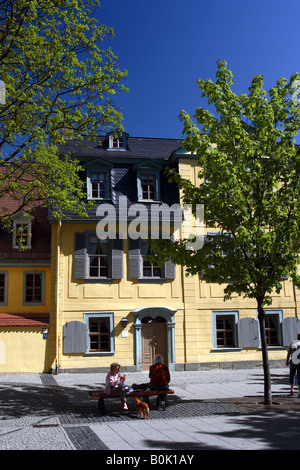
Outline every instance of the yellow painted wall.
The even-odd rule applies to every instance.
[[[111,361],[117,360],[124,366],[134,366],[133,312],[137,307],[164,306],[178,310],[174,315],[175,324],[175,352],[176,364],[215,362],[261,361],[261,351],[255,348],[228,352],[212,351],[212,310],[238,310],[240,319],[246,317],[256,318],[256,301],[235,296],[229,301],[224,302],[224,286],[199,281],[198,276],[186,277],[182,267],[177,266],[176,279],[161,283],[141,283],[136,280],[127,280],[128,252],[127,240],[124,240],[124,265],[123,279],[107,283],[90,283],[73,278],[74,248],[75,233],[96,229],[96,225],[86,224],[66,224],[62,226],[59,238],[60,245],[59,262],[59,285],[56,291],[57,239],[57,226],[53,226],[52,241],[52,279],[51,292],[52,300],[51,307],[52,321],[55,326],[51,329],[50,342],[50,355],[55,365],[55,331],[57,318],[59,366],[61,369],[76,368],[108,367]],[[77,320],[83,322],[85,312],[105,312],[114,312],[115,330],[115,355],[106,357],[102,356],[85,356],[81,354],[64,355],[62,351],[63,345],[63,326],[67,321]],[[284,318],[296,315],[300,299],[299,291],[295,290],[290,280],[284,281],[282,291],[279,295],[274,294],[271,309],[282,309]],[[186,178],[193,182],[197,181],[198,168],[194,159],[180,161],[179,172]],[[287,352],[283,348],[269,351],[269,359],[283,360]],[[128,318],[128,337],[122,337],[121,320],[124,316]]]
[[[24,329],[20,327],[9,328],[0,327],[0,373],[9,372],[26,372],[37,373],[48,372],[47,355],[47,340],[43,339],[42,328],[40,327],[32,327]]]
[[[43,339],[42,327],[20,327],[16,328],[8,327],[0,327],[0,372],[30,372],[34,373],[49,372],[50,360],[48,352],[48,345],[49,339]],[[8,304],[0,306],[0,313],[21,314],[29,314],[50,313],[51,287],[51,267],[21,266],[7,266],[2,269],[8,272]],[[23,305],[23,275],[24,271],[28,272],[32,271],[45,272],[45,282],[44,305]],[[49,329],[51,332],[51,324]]]
[[[128,249],[127,240],[124,241],[123,279],[114,281],[110,283],[105,282],[89,283],[79,279],[74,279],[73,272],[75,233],[87,230],[96,230],[96,225],[86,224],[63,224],[61,231],[60,276],[58,301],[59,305],[57,314],[57,292],[52,287],[52,317],[58,316],[59,348],[59,364],[60,368],[106,367],[115,360],[120,361],[122,365],[129,366],[134,364],[133,316],[132,311],[139,307],[162,306],[177,309],[176,322],[181,323],[180,317],[183,313],[183,298],[180,272],[181,268],[177,266],[177,276],[175,281],[169,280],[165,282],[152,284],[148,283],[140,283],[136,280],[127,280],[127,253]],[[115,356],[102,357],[98,356],[88,357],[79,354],[66,355],[62,354],[63,342],[63,326],[67,321],[77,320],[83,322],[85,312],[103,312],[101,311],[114,312],[115,328]],[[57,250],[53,246],[52,255],[52,279],[54,280],[57,257]],[[123,329],[121,325],[121,320],[125,316],[129,321],[127,328],[129,337],[121,337]],[[53,229],[52,240],[57,240],[56,225]],[[55,345],[55,338],[51,339],[51,350]]]
[[[0,305],[0,313],[50,313],[50,294],[51,290],[50,286],[51,280],[51,267],[21,266],[7,266],[0,269],[8,272],[8,305]],[[23,272],[31,272],[29,271],[45,272],[45,301],[43,305],[23,305]]]
[[[187,357],[186,362],[216,362],[249,361],[247,360],[257,361],[261,360],[261,351],[255,348],[243,349],[242,351],[226,352],[213,352],[212,347],[213,342],[212,337],[212,310],[238,310],[240,319],[246,317],[257,318],[256,305],[255,300],[240,297],[237,295],[233,295],[231,300],[224,302],[224,289],[226,285],[213,284],[200,281],[196,275],[194,278],[183,278],[185,305],[185,318],[187,346]],[[284,318],[297,315],[297,307],[299,304],[299,292],[294,290],[293,283],[289,280],[283,282],[283,288],[280,294],[273,293],[273,302],[269,309],[282,309]],[[199,183],[198,173],[199,168],[195,159],[186,159],[179,162],[179,171],[182,176],[190,181],[194,184]],[[269,359],[279,360],[284,359],[286,355],[286,350],[269,350]],[[206,231],[216,231],[216,229],[211,230],[206,226]],[[175,359],[180,362],[181,357],[179,356]]]

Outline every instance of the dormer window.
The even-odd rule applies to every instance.
[[[108,150],[114,150],[123,151],[127,150],[128,133],[122,132],[112,131],[108,136]]]
[[[30,239],[29,234],[30,236],[29,227],[29,223],[17,223],[16,222],[15,227],[14,238],[15,236],[14,245],[17,247],[27,247],[27,249],[30,245]]]
[[[25,249],[31,248],[31,243],[32,223],[33,217],[23,211],[18,213],[13,216],[13,248]]]
[[[96,200],[100,201],[107,200],[111,198],[111,194],[110,173],[112,166],[110,163],[102,159],[97,158],[88,162],[83,166],[86,170],[87,199],[92,200]]]
[[[153,201],[157,200],[157,175],[153,174],[141,174],[141,188],[142,200],[146,200]]]
[[[137,173],[137,185],[138,201],[160,202],[161,197],[160,194],[160,172],[162,167],[156,163],[152,161],[145,161],[134,166],[134,169]]]
[[[107,197],[107,172],[91,172],[90,175],[90,191],[91,199],[106,199]]]
[[[113,138],[112,141],[112,147],[115,148],[119,148],[117,149],[122,148],[123,150],[124,146],[124,141],[123,137],[119,137],[117,138]]]

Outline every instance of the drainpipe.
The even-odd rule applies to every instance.
[[[297,294],[296,287],[293,281],[293,290],[295,305],[295,315],[298,320],[299,320],[298,309]]]
[[[57,376],[59,372],[59,342],[58,337],[59,329],[58,325],[59,315],[59,275],[60,253],[60,246],[61,234],[61,230],[62,224],[60,219],[58,223],[57,234],[57,250],[56,257],[57,255],[56,266],[56,367],[55,372]]]

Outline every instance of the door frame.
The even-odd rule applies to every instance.
[[[135,359],[136,371],[138,372],[142,371],[141,337],[142,321],[144,317],[148,316],[154,319],[159,316],[163,317],[166,321],[167,327],[167,364],[170,371],[175,371],[175,327],[174,314],[178,311],[169,307],[140,307],[132,311],[134,315],[134,345],[135,349],[134,353]]]

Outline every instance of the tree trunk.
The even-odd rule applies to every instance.
[[[269,362],[265,328],[265,313],[264,309],[262,305],[262,301],[258,301],[258,318],[259,322],[261,339],[262,351],[263,366],[264,376],[264,405],[272,405],[271,385],[270,374]]]

